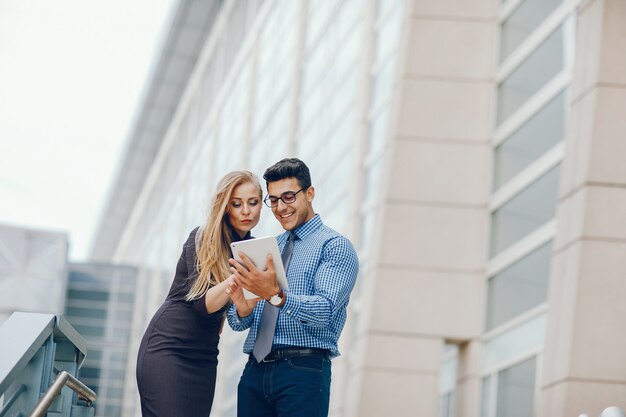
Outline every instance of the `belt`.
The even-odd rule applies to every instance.
[[[293,357],[304,356],[321,356],[328,357],[330,352],[326,349],[306,348],[287,348],[283,349],[278,349],[270,352],[261,362],[274,362]],[[250,353],[250,359],[255,361],[254,356]]]

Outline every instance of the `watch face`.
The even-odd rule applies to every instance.
[[[279,295],[275,295],[270,298],[270,303],[275,306],[280,304],[282,300],[282,299]]]

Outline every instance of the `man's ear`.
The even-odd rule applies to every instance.
[[[314,187],[312,186],[311,186],[307,188],[306,193],[307,199],[310,203],[314,199],[315,191]]]

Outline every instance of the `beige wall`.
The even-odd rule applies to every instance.
[[[626,306],[626,166],[626,4],[623,0],[590,0],[581,2],[578,20],[573,90],[557,217],[558,229],[555,244],[549,295],[549,313],[538,416],[543,417],[576,416],[583,412],[593,417],[612,404],[626,409],[626,334],[625,330]]]

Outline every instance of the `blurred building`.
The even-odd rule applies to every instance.
[[[88,354],[79,374],[79,379],[97,393],[98,398],[95,404],[96,417],[111,417],[122,416],[122,403],[125,383],[129,379],[128,372],[132,373],[135,357],[129,357],[129,351],[137,276],[137,268],[107,264],[73,263],[70,266],[67,298],[64,316],[86,340],[88,345]]]
[[[68,265],[67,261],[68,247],[68,239],[67,234],[63,233],[4,225],[0,225],[0,326],[14,311],[33,312],[41,312],[61,314],[64,308]]]
[[[316,191],[315,208],[325,223],[349,236],[359,251],[361,271],[340,345],[343,356],[333,361],[332,416],[355,416],[560,417],[597,414],[608,405],[626,406],[626,335],[623,331],[626,300],[626,139],[626,2],[619,0],[236,0],[225,1],[181,0],[174,12],[109,196],[92,252],[94,258],[139,265],[139,279],[131,351],[135,352],[148,320],[167,294],[183,242],[191,229],[204,221],[209,197],[218,179],[229,170],[249,169],[261,175],[266,167],[286,156],[299,156],[310,166]],[[241,352],[243,335],[227,331],[222,337],[218,385],[213,416],[235,416],[237,383],[246,357]],[[268,209],[255,235],[281,232]],[[135,390],[127,389],[123,415],[139,415]]]
[[[79,378],[97,393],[96,417],[117,417],[121,415],[124,386],[130,379],[128,372],[134,374],[134,357],[129,355],[137,279],[137,269],[133,267],[98,263],[68,263],[68,234],[6,225],[0,225],[0,327],[13,312],[36,312],[63,315],[70,323],[87,341],[88,350],[85,362],[80,370]]]

